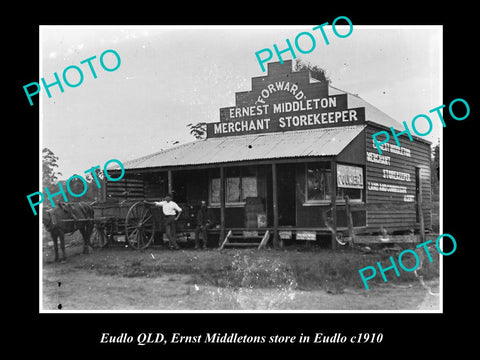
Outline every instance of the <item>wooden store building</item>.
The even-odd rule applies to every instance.
[[[195,211],[204,199],[216,220],[215,225],[210,231],[213,239],[221,244],[230,244],[236,236],[243,244],[256,238],[281,246],[286,241],[315,240],[333,247],[354,236],[381,234],[376,237],[401,236],[417,236],[432,227],[431,214],[430,143],[418,137],[411,141],[403,134],[400,148],[392,139],[382,146],[382,155],[378,153],[371,134],[394,127],[400,131],[404,130],[401,124],[359,97],[311,78],[308,70],[292,72],[292,61],[269,63],[267,76],[252,77],[251,90],[236,93],[235,106],[220,108],[220,122],[207,123],[207,138],[177,146],[124,163],[125,175],[121,181],[107,184],[107,197],[134,200],[159,200],[169,192],[174,192],[174,201],[185,209],[179,231],[180,236],[191,234],[195,226]]]

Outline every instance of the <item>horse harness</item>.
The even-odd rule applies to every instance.
[[[70,232],[64,234],[70,234],[80,229],[77,225],[78,223],[78,217],[75,215],[73,210],[70,204],[62,203],[58,203],[59,207],[65,212],[67,216],[73,219],[73,230]],[[45,224],[44,225],[47,230],[50,231],[54,230],[56,226],[57,226],[59,222],[67,221],[71,221],[69,218],[68,220],[62,219],[58,220],[57,217],[54,212],[54,209],[50,209],[46,211],[48,212],[50,216],[49,221]]]

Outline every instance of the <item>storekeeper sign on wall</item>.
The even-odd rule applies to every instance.
[[[363,189],[364,184],[363,179],[363,171],[361,167],[350,166],[338,164],[337,167],[337,186],[341,188],[346,188]]]

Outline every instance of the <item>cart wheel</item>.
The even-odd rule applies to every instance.
[[[105,230],[105,227],[101,225],[95,225],[91,236],[90,242],[92,247],[95,248],[102,248],[106,246],[108,244],[107,237]]]
[[[126,216],[125,225],[125,234],[129,245],[135,249],[139,250],[147,248],[153,240],[155,231],[155,227],[154,223],[153,214],[149,205],[147,205],[142,202],[137,202],[130,207]]]

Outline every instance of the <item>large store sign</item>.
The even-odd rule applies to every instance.
[[[292,130],[304,130],[316,128],[339,126],[348,124],[353,125],[363,123],[365,118],[364,108],[357,108],[341,111],[326,112],[284,116],[277,116],[270,118],[265,118],[249,120],[241,120],[219,123],[211,123],[207,124],[207,137],[241,135],[265,132],[294,131]]]
[[[324,83],[310,83],[307,77],[301,77],[301,72],[293,72],[286,70],[285,74],[263,77],[261,81],[257,81],[252,85],[253,91],[236,93],[236,106],[223,108],[220,109],[220,122],[207,124],[207,137],[215,137],[250,134],[270,132],[278,132],[353,125],[365,123],[365,108],[348,108],[347,99],[347,94],[328,95],[328,86]]]

